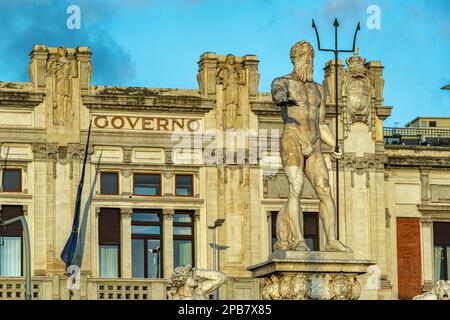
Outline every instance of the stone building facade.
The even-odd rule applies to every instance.
[[[58,48],[35,45],[30,55],[30,83],[0,82],[0,132],[2,189],[0,193],[1,212],[3,220],[23,214],[28,221],[31,237],[33,295],[34,299],[68,299],[67,279],[60,254],[70,233],[88,128],[92,125],[79,232],[81,245],[76,259],[82,259],[79,286],[74,299],[165,299],[167,280],[175,266],[185,262],[210,270],[214,267],[212,250],[213,232],[217,232],[220,268],[229,278],[220,291],[220,299],[261,299],[260,280],[251,278],[247,268],[268,258],[272,251],[275,216],[287,197],[287,184],[279,158],[279,138],[282,128],[280,112],[272,102],[270,93],[258,92],[259,73],[257,56],[239,56],[204,53],[200,57],[197,77],[199,88],[194,90],[91,86],[91,53],[88,47]],[[340,175],[340,202],[339,237],[354,250],[354,258],[374,260],[377,264],[361,280],[363,291],[360,299],[409,299],[427,289],[441,276],[447,276],[438,265],[450,247],[442,230],[450,231],[450,149],[445,147],[387,143],[383,122],[391,114],[391,107],[383,105],[383,64],[356,55],[339,64],[339,97],[333,95],[334,61],[329,61],[324,68],[324,82],[332,94],[326,98],[327,123],[334,128],[334,102],[337,97],[340,104],[339,130],[345,157],[338,162]],[[0,299],[24,299],[24,264],[22,230],[16,226],[0,231]],[[307,239],[316,250],[323,250],[324,236],[318,217],[319,202],[310,184],[306,180],[301,206],[306,215],[304,228]],[[333,188],[335,184],[336,162],[330,156],[330,150],[323,146]],[[214,231],[208,228],[219,218],[225,219],[225,223]]]

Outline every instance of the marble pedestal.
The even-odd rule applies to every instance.
[[[369,260],[353,259],[352,253],[338,252],[324,252],[320,251],[310,252],[288,251],[275,251],[267,261],[254,265],[248,268],[252,273],[253,277],[264,279],[264,284],[262,290],[262,298],[266,300],[291,299],[302,300],[312,299],[329,300],[355,300],[359,298],[361,291],[361,287],[356,276],[366,273],[369,266],[375,263]]]

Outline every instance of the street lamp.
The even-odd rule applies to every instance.
[[[149,252],[152,253],[157,254],[154,257],[154,263],[155,263],[157,267],[157,271],[156,278],[159,278],[160,276],[160,248],[161,250],[160,246],[155,247],[157,248],[148,249]]]
[[[216,220],[215,220],[214,224],[210,226],[208,226],[208,229],[211,229],[213,233],[213,241],[212,245],[210,242],[210,246],[212,247],[213,251],[213,268],[216,272],[218,270],[216,266],[217,266],[216,263],[217,261],[216,252],[218,249],[216,242],[216,228],[222,226],[225,221],[225,219],[221,218]],[[219,292],[217,287],[216,292],[216,300],[220,299],[219,298]]]

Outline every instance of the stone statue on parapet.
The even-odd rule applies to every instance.
[[[53,114],[54,124],[61,125],[71,125],[73,120],[72,95],[72,86],[71,81],[76,75],[76,70],[72,68],[71,63],[68,57],[68,53],[66,47],[58,47],[58,58],[48,65],[48,73],[52,78],[52,96]]]
[[[169,285],[167,291],[168,300],[207,300],[209,294],[222,285],[226,280],[225,274],[219,271],[193,268],[189,265],[185,265],[176,267],[169,281]]]
[[[450,300],[450,280],[444,281],[446,280],[438,280],[434,286],[431,291],[425,293],[414,297],[413,300]]]
[[[308,41],[300,41],[291,48],[290,57],[295,69],[290,74],[277,78],[272,83],[272,98],[274,103],[280,107],[284,125],[281,141],[281,155],[282,163],[289,185],[289,194],[287,203],[279,211],[276,225],[277,241],[274,246],[277,250],[288,250],[309,251],[302,232],[303,217],[299,201],[303,190],[304,174],[309,179],[320,201],[319,215],[323,223],[326,238],[325,251],[351,252],[351,249],[342,244],[336,237],[335,205],[331,192],[328,169],[323,156],[321,142],[335,149],[335,138],[332,132],[325,122],[325,91],[323,86],[313,81],[313,67],[314,49]],[[339,159],[342,154],[341,147],[338,152],[333,152],[333,157]]]

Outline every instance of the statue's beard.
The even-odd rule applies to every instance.
[[[306,81],[312,82],[313,80],[313,66],[309,64],[303,64],[301,65],[296,65],[294,66],[294,70],[293,72],[295,76],[296,77],[300,80],[304,82],[308,82]]]

